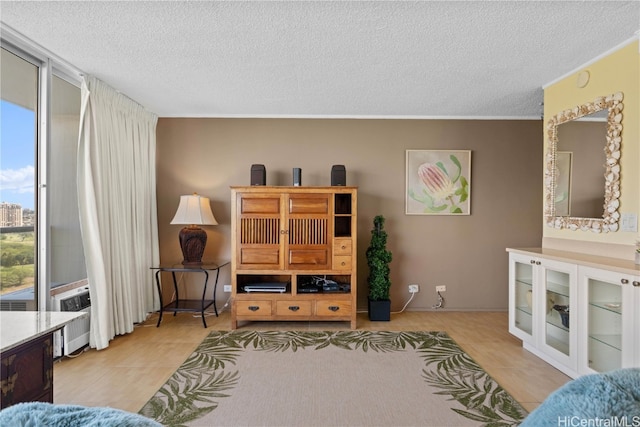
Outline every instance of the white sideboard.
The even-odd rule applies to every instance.
[[[640,367],[640,267],[630,261],[541,248],[508,249],[509,255],[509,332],[522,340],[524,348],[573,378],[589,373],[602,372],[625,367]]]

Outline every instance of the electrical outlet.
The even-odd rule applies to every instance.
[[[232,291],[231,286],[232,285],[224,285],[224,292],[230,292]]]
[[[444,285],[439,285],[441,286],[436,286],[436,292],[446,292],[446,286]]]
[[[410,293],[415,293],[419,292],[419,285],[417,284],[410,284],[408,287]]]

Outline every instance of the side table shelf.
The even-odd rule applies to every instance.
[[[155,271],[155,279],[160,303],[159,318],[156,326],[159,327],[161,323],[164,311],[174,312],[174,316],[179,312],[200,312],[204,327],[207,328],[205,316],[205,310],[213,305],[215,316],[218,317],[218,313],[216,303],[216,293],[220,270],[223,267],[231,263],[228,261],[219,261],[211,262],[207,261],[202,264],[190,265],[191,264],[184,265],[180,263],[174,263],[162,264],[158,266],[150,268]],[[204,274],[204,285],[201,299],[180,299],[176,273],[200,273]],[[163,272],[170,272],[172,276],[175,295],[175,300],[165,305],[163,301],[162,290],[160,282],[160,274]],[[211,299],[206,299],[207,288],[209,280],[209,274],[215,271],[215,279]]]

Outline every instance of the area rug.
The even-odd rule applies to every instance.
[[[141,414],[169,426],[465,426],[489,425],[494,426],[518,425],[526,415],[526,411],[507,393],[444,332],[307,331],[213,331],[199,346],[158,392],[139,410]]]

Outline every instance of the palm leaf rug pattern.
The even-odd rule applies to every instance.
[[[183,364],[154,396],[145,405],[139,413],[165,425],[181,426],[196,420],[215,410],[221,400],[230,396],[241,375],[235,366],[238,359],[245,350],[273,352],[295,352],[300,349],[311,349],[318,351],[331,346],[347,351],[382,352],[416,351],[424,363],[422,374],[423,380],[438,390],[435,394],[449,396],[449,400],[455,400],[466,409],[450,408],[461,416],[487,426],[511,426],[520,424],[527,412],[444,332],[309,331],[215,331],[210,333]]]

